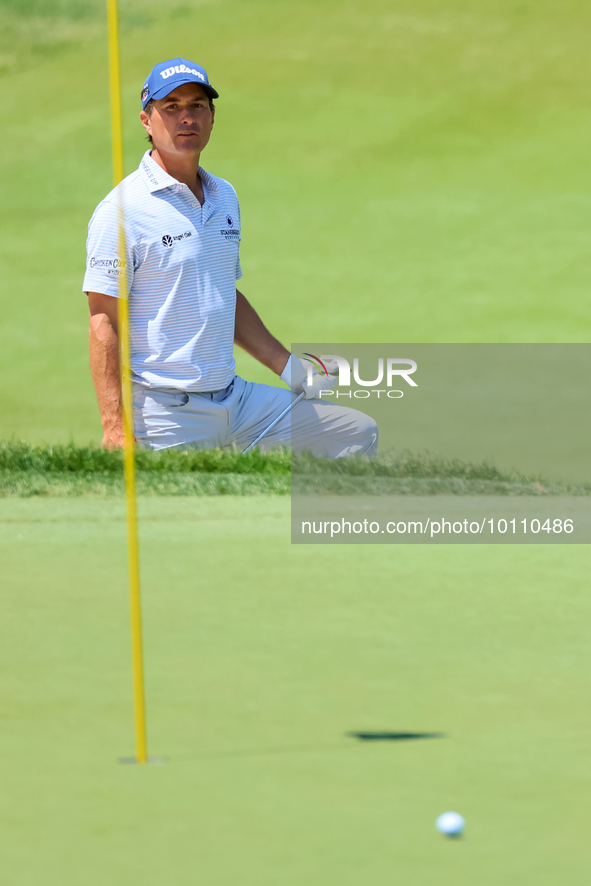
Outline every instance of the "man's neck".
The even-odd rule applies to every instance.
[[[200,154],[194,154],[185,157],[174,155],[160,153],[157,149],[153,148],[151,152],[152,159],[171,176],[180,182],[186,184],[193,193],[199,197],[202,192],[201,183],[198,177],[199,164]]]

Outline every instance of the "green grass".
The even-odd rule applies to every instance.
[[[297,493],[351,494],[472,495],[590,495],[591,486],[550,483],[542,476],[525,475],[517,471],[501,471],[487,463],[475,464],[428,454],[386,453],[374,459],[355,457],[330,461],[307,455],[293,455],[283,450],[261,452],[256,449],[245,455],[238,451],[222,450],[177,451],[169,449],[156,453],[138,450],[135,454],[137,486],[139,495],[226,495],[289,494],[292,486]],[[49,447],[0,442],[0,497],[123,495],[123,452],[89,446],[57,445]]]
[[[158,472],[154,473],[139,473],[136,477],[136,491],[138,495],[159,496],[191,496],[244,495],[248,496],[266,494],[289,495],[291,491],[290,476],[270,474],[255,475],[251,474],[171,473]],[[84,474],[61,474],[0,471],[0,497],[79,497],[83,496],[120,497],[124,495],[125,489],[123,477],[104,472],[91,472]]]
[[[306,455],[293,457],[292,490],[298,494],[363,495],[485,495],[506,496],[591,495],[591,484],[569,484],[550,482],[540,474],[527,474],[517,470],[501,470],[487,462],[475,463],[446,458],[431,453],[384,452],[374,459],[355,457],[331,461]]]
[[[289,475],[291,468],[290,453],[280,449],[265,453],[255,448],[245,455],[238,451],[217,449],[184,451],[169,449],[158,452],[135,450],[135,464],[139,472],[158,474],[202,472],[212,474],[268,474]],[[0,442],[0,471],[25,472],[31,471],[50,474],[75,474],[96,473],[116,475],[123,475],[123,450],[109,450],[95,446],[78,446],[74,444],[49,446],[36,446],[24,443]]]
[[[474,547],[289,547],[289,500],[261,498],[140,499],[140,514],[147,691],[150,753],[169,762],[143,771],[116,762],[133,751],[126,573],[124,501],[0,501],[3,613],[0,652],[3,705],[0,750],[3,878],[10,884],[188,886],[196,881],[223,886],[346,886],[387,881],[464,886],[587,884],[589,859],[587,834],[589,654],[588,548],[584,547]],[[360,744],[346,734],[357,731],[443,732],[441,739]],[[465,840],[448,844],[434,829],[435,816],[449,808],[462,812],[468,821]]]
[[[280,450],[264,454],[255,449],[246,455],[233,451],[214,450],[183,452],[169,450],[158,453],[136,451],[137,493],[147,495],[227,495],[290,494],[290,458],[288,453]],[[111,451],[92,446],[80,447],[71,444],[46,447],[27,444],[0,443],[0,496],[32,497],[36,496],[79,497],[85,495],[102,496],[120,496],[124,494],[123,455],[121,451]]]

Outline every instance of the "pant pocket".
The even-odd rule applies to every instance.
[[[136,400],[136,405],[144,410],[153,411],[162,411],[175,410],[183,407],[187,405],[189,401],[189,395],[184,392],[177,392],[153,391],[148,390],[140,400],[139,404]]]
[[[166,400],[163,405],[164,405],[168,408],[175,409],[180,408],[187,405],[190,399],[188,394],[183,392],[179,392],[178,394],[166,394],[165,396],[170,399]]]

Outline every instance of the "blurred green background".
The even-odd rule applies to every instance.
[[[412,0],[368,0],[361,5],[340,0],[212,0],[165,6],[152,0],[121,0],[126,171],[135,169],[146,145],[138,119],[140,86],[154,62],[181,54],[204,64],[220,94],[215,132],[202,164],[235,184],[243,207],[242,287],[270,327],[283,341],[588,341],[590,328],[588,243],[591,233],[591,172],[588,145],[591,138],[591,57],[588,51],[591,6],[581,0],[480,0]],[[105,10],[100,0],[2,0],[0,7],[0,65],[3,107],[1,237],[3,323],[0,352],[2,436],[42,442],[100,440],[100,427],[87,363],[85,298],[81,293],[87,220],[112,183],[109,122]],[[270,380],[266,371],[241,354],[238,370],[253,380]]]

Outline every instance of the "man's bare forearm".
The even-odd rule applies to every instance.
[[[103,446],[123,446],[123,428],[118,334],[116,320],[99,310],[92,314],[92,306],[89,327],[89,348],[91,373],[96,393],[104,433]]]
[[[235,343],[260,362],[279,376],[282,372],[291,353],[269,332],[256,312],[242,293],[236,290],[236,300]]]

